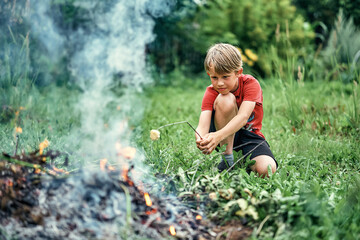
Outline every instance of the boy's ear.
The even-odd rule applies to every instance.
[[[242,69],[241,67],[237,73],[239,75],[241,75],[243,71],[243,67]]]

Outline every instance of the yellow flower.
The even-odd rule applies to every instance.
[[[243,62],[247,63],[249,60],[245,55],[241,55],[242,59]]]
[[[249,66],[253,66],[254,64],[254,62],[250,60],[248,60],[247,63]]]
[[[157,130],[151,130],[150,133],[150,138],[154,141],[159,139],[160,137],[160,132]]]
[[[258,56],[249,49],[245,49],[245,54],[252,60],[256,62],[257,60],[258,62]]]

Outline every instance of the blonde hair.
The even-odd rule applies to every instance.
[[[221,74],[235,72],[239,71],[242,67],[242,60],[240,52],[237,48],[230,44],[219,43],[212,46],[208,49],[206,57],[204,63],[205,70],[208,72],[210,68],[214,68],[215,72]]]

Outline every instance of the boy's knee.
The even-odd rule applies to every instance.
[[[268,167],[270,166],[272,173],[275,173],[277,169],[276,165],[275,160],[270,157],[271,156],[265,156],[264,155],[256,157],[252,160],[256,160],[255,166],[254,164],[251,169],[256,172],[262,177],[268,176]]]
[[[237,105],[235,96],[232,94],[230,93],[225,95],[219,94],[217,97],[215,101],[215,110],[218,111],[226,112],[233,111]]]

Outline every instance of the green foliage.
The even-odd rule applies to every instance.
[[[321,22],[325,24],[329,30],[336,18],[336,16],[340,9],[344,9],[345,16],[347,18],[353,17],[356,25],[359,26],[360,22],[360,0],[320,0],[316,1],[308,0],[292,0],[293,4],[296,6],[299,11],[308,21],[312,23]]]
[[[203,71],[203,60],[207,49],[212,45],[219,42],[225,42],[233,44],[243,49],[250,49],[258,56],[258,60],[254,66],[251,64],[246,64],[245,68],[250,68],[259,74],[268,76],[274,71],[269,63],[270,60],[266,54],[268,46],[272,44],[279,49],[279,57],[285,60],[288,55],[299,56],[299,51],[303,52],[303,46],[311,44],[314,34],[310,26],[304,22],[303,18],[295,12],[295,7],[291,5],[290,0],[280,0],[272,1],[258,0],[254,1],[248,0],[211,0],[197,5],[189,3],[187,6],[188,14],[184,15],[179,14],[180,10],[173,10],[176,17],[172,16],[158,21],[154,31],[158,34],[157,40],[152,44],[150,44],[150,53],[155,56],[155,61],[165,72],[169,72],[168,61],[172,61],[173,66],[170,71],[178,64],[187,66],[191,72],[197,72]],[[167,62],[166,66],[163,65]]]
[[[174,68],[185,65],[191,73],[203,71],[203,65],[200,60],[204,53],[195,49],[188,41],[184,32],[193,30],[191,25],[184,24],[185,20],[194,16],[197,6],[193,0],[183,0],[181,1],[176,1],[176,5],[172,10],[170,15],[155,19],[154,35],[156,35],[156,39],[146,47],[151,57],[151,60],[157,68],[157,69],[161,74],[168,73],[174,70]]]
[[[226,0],[227,1],[217,0],[206,1],[205,6],[199,5],[196,13],[192,18],[187,20],[183,22],[182,28],[190,28],[191,30],[185,33],[188,39],[193,47],[197,51],[205,53],[208,48],[213,44],[219,42],[227,42],[235,45],[239,45],[239,41],[231,28],[231,20],[229,17],[230,12],[229,10],[231,2],[232,1]]]

